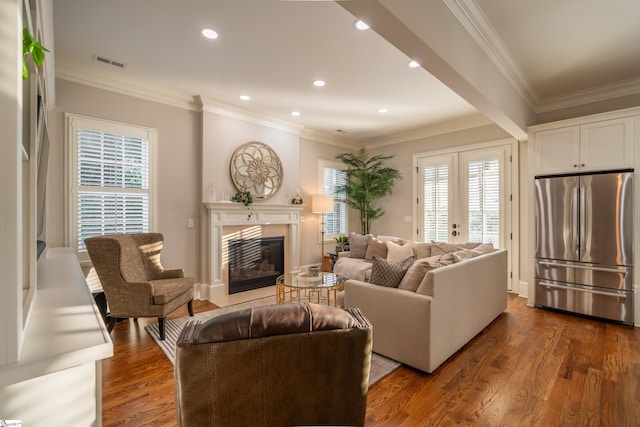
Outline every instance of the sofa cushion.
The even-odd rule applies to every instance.
[[[406,243],[403,245],[396,243],[392,241],[386,241],[387,249],[387,257],[386,257],[389,262],[397,262],[413,256],[414,256],[412,245],[410,243]]]
[[[413,251],[417,259],[427,258],[432,256],[431,245],[430,243],[418,242],[414,242],[413,245]]]
[[[368,239],[368,244],[365,256],[366,261],[372,261],[374,256],[382,258],[387,258],[387,246],[385,242],[380,240],[377,238],[370,235]]]
[[[490,253],[495,251],[495,249],[492,243],[484,243],[472,249],[471,250],[472,256],[478,256],[483,254]]]
[[[369,235],[363,235],[351,232],[349,236],[349,247],[351,254],[351,258],[358,258],[365,259],[368,243]]]
[[[437,255],[441,255],[454,252],[462,248],[462,245],[452,243],[431,241],[431,256]]]
[[[425,274],[429,271],[441,265],[437,264],[433,264],[438,262],[440,257],[438,254],[437,256],[417,259],[408,270],[400,282],[397,288],[415,292],[424,278]]]
[[[343,257],[339,257],[334,265],[333,272],[337,275],[347,279],[354,279],[362,281],[367,280],[367,273],[370,271],[372,263],[366,261],[362,258]]]
[[[415,256],[412,256],[397,262],[390,262],[382,258],[376,257],[373,258],[371,273],[371,278],[370,282],[373,284],[396,288],[409,268],[411,267],[415,260]]]

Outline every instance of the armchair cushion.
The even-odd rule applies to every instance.
[[[193,277],[169,279],[154,280],[150,281],[152,286],[153,304],[166,304],[193,288],[195,281]]]

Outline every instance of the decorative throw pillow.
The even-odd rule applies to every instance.
[[[366,255],[367,248],[369,235],[362,235],[352,232],[351,232],[349,236],[349,246],[352,258],[360,258],[364,259]]]
[[[453,256],[453,262],[455,263],[463,261],[472,258],[472,254],[471,250],[467,249],[461,249],[450,254]]]
[[[475,242],[467,242],[462,245],[460,245],[462,248],[467,249],[473,249],[481,245],[483,243]]]
[[[415,292],[424,278],[427,272],[442,265],[438,263],[439,255],[437,256],[417,259],[408,270],[400,282],[398,288]]]
[[[417,259],[427,258],[432,256],[431,249],[431,243],[415,242],[413,244],[413,251]]]
[[[414,256],[412,245],[409,242],[403,245],[390,241],[386,241],[387,251],[387,260],[390,262],[397,262],[413,256]]]
[[[471,249],[472,256],[477,256],[495,251],[495,249],[492,243],[485,243],[478,246],[473,249]]]
[[[397,288],[400,282],[407,271],[411,267],[415,260],[416,257],[412,256],[398,262],[390,262],[382,258],[376,257],[373,258],[370,283],[383,286]]]
[[[443,242],[438,242],[431,240],[431,255],[441,255],[454,252],[461,249],[460,245],[451,243]]]
[[[368,244],[365,257],[365,260],[372,261],[374,256],[382,258],[387,258],[387,248],[386,243],[370,235],[368,239]]]

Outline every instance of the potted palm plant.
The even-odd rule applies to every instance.
[[[381,217],[386,211],[375,204],[379,198],[392,193],[394,183],[402,177],[399,171],[385,166],[384,161],[394,157],[391,155],[377,155],[370,157],[366,149],[362,148],[357,154],[349,153],[341,154],[335,157],[342,161],[347,167],[347,183],[337,188],[337,192],[344,192],[346,196],[346,204],[360,212],[361,230],[362,234],[369,234],[371,227],[371,222]]]

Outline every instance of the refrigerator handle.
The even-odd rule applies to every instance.
[[[572,216],[572,229],[571,231],[572,245],[575,250],[579,255],[579,238],[578,240],[579,232],[579,217],[578,219],[579,214],[578,211],[579,187],[572,188],[571,214]]]
[[[579,187],[579,199],[580,203],[579,210],[580,213],[579,224],[580,233],[579,238],[579,255],[581,259],[584,253],[586,244],[586,232],[585,234],[586,226],[586,196],[585,194],[586,190],[585,186],[581,185]]]

